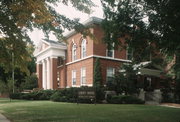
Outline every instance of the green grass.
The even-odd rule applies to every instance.
[[[7,99],[0,99],[0,113],[2,113],[8,118],[14,122],[180,122],[180,109],[176,108],[171,108],[158,106],[142,105],[123,105],[101,104],[96,104],[98,105],[90,104],[78,104],[80,105],[69,103],[65,103],[46,101],[30,101],[16,100],[12,100],[11,102]]]

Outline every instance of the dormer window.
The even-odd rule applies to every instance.
[[[87,40],[83,39],[81,45],[81,58],[87,57],[86,56],[86,41]]]
[[[76,55],[77,57],[76,52],[76,44],[73,44],[72,49],[72,61],[75,61],[77,59]]]

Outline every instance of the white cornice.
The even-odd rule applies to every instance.
[[[80,59],[78,59],[77,60],[67,63],[65,64],[67,65],[72,64],[77,62],[81,62],[80,61],[88,59],[93,57],[93,55],[91,55],[84,58]]]
[[[88,56],[84,58],[80,59],[70,62],[66,63],[66,65],[68,65],[82,61],[90,58],[98,58],[105,59],[109,60],[123,62],[130,63],[133,61],[129,60],[121,59],[108,57],[104,56],[95,55],[91,55],[89,56]]]
[[[92,17],[82,23],[85,27],[88,27],[92,25],[93,24],[100,24],[101,23],[103,19],[96,17]],[[73,29],[73,30],[65,34],[64,35],[65,38],[68,38],[77,33],[75,29]]]
[[[95,58],[98,58],[111,60],[123,62],[131,63],[133,61],[129,60],[123,59],[108,57],[104,56],[94,55]]]
[[[41,51],[36,54],[33,55],[36,57],[37,57],[42,54],[48,51],[48,50],[55,49],[62,50],[66,50],[68,48],[66,46],[62,47],[64,46],[58,47],[60,46],[56,47],[54,46],[50,46],[45,49]]]

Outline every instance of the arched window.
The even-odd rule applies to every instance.
[[[76,44],[73,44],[72,49],[72,61],[75,61],[76,59]]]
[[[86,41],[87,40],[83,39],[81,45],[81,58],[87,57],[86,56]]]

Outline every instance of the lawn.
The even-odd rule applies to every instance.
[[[10,102],[8,99],[0,99],[0,113],[2,113],[8,118],[14,122],[180,122],[180,109],[176,108],[171,108],[159,106],[141,105],[123,105],[103,104],[96,104],[98,105],[90,104],[83,104],[63,103],[59,102],[43,101],[32,101],[14,100]]]

